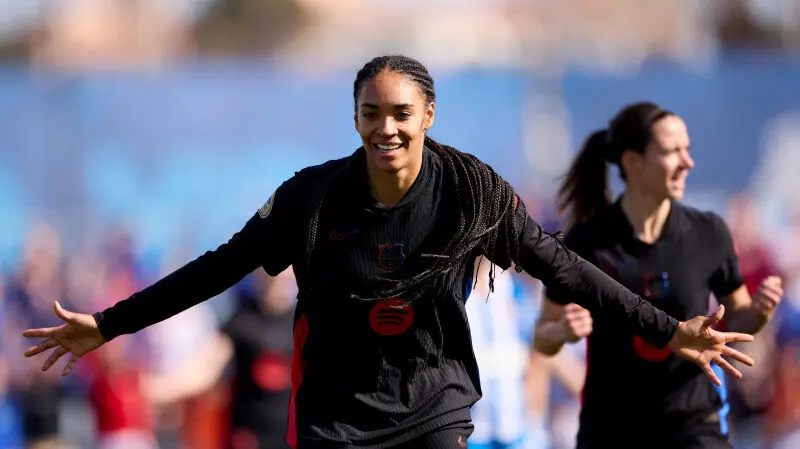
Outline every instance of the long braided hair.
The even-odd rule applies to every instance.
[[[381,279],[382,287],[373,298],[358,298],[368,301],[375,301],[402,296],[411,302],[418,297],[442,275],[458,267],[479,248],[484,254],[501,255],[498,263],[514,267],[519,273],[520,232],[524,232],[525,220],[520,231],[516,218],[518,207],[525,213],[525,206],[508,183],[486,165],[473,156],[449,146],[443,145],[426,136],[425,145],[439,156],[443,163],[446,184],[456,192],[459,208],[458,227],[450,241],[445,245],[444,254],[422,254],[432,261],[429,267],[409,278],[403,279]],[[356,103],[365,84],[384,70],[390,70],[405,76],[418,87],[428,104],[435,102],[434,82],[426,67],[415,59],[400,55],[377,57],[368,62],[357,74],[354,84],[353,96]],[[306,249],[307,263],[310,267],[310,257],[315,247],[320,213],[327,189],[333,180],[346,166],[323,181],[313,207]],[[489,272],[490,292],[494,286],[495,264],[491,264]],[[499,240],[505,247],[497,251],[496,244]],[[501,229],[506,235],[500,235]]]

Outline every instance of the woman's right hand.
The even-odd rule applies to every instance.
[[[23,331],[22,336],[30,338],[45,338],[45,340],[27,350],[24,356],[32,357],[54,347],[55,349],[41,367],[42,371],[47,371],[65,354],[70,353],[70,358],[62,372],[62,376],[69,374],[82,356],[106,343],[93,316],[67,311],[56,301],[54,305],[55,314],[66,324],[56,327],[48,328],[30,329]]]
[[[564,308],[564,313],[561,322],[562,330],[564,334],[566,342],[574,343],[591,334],[593,330],[593,322],[590,311],[574,303],[569,303]]]
[[[717,386],[722,386],[721,381],[711,368],[710,363],[714,363],[738,379],[742,377],[741,372],[731,365],[723,356],[750,366],[754,365],[753,359],[737,350],[727,346],[728,343],[745,342],[751,342],[755,340],[752,335],[740,333],[720,332],[713,329],[714,325],[721,321],[725,312],[725,305],[719,305],[717,311],[706,316],[699,316],[685,322],[680,322],[676,332],[668,345],[675,354],[700,366],[710,380]]]

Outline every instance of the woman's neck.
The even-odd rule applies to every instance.
[[[637,238],[646,243],[651,244],[658,240],[663,231],[667,219],[671,209],[671,201],[668,199],[655,199],[639,192],[633,191],[626,191],[623,195],[621,201],[621,206],[624,214],[633,228]]]
[[[382,171],[374,166],[368,165],[368,175],[370,190],[373,198],[381,204],[387,207],[394,207],[405,196],[420,173],[422,164],[421,161],[415,163],[411,161],[405,166],[396,172],[388,172]]]

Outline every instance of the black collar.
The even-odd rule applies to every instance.
[[[664,242],[671,240],[675,233],[678,223],[677,215],[678,215],[677,209],[678,207],[677,203],[672,202],[670,210],[661,233],[656,241],[651,245],[642,241],[637,237],[634,229],[624,212],[621,206],[621,195],[613,204],[611,208],[613,219],[613,232],[618,232],[620,236],[643,245],[651,246],[663,241]]]

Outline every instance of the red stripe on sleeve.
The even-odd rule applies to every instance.
[[[296,406],[295,402],[298,389],[303,380],[305,368],[305,364],[302,355],[302,351],[305,344],[309,329],[306,317],[303,314],[295,324],[293,335],[294,343],[291,380],[292,388],[289,408],[289,412],[287,442],[292,449],[296,449],[297,445],[296,410]]]

